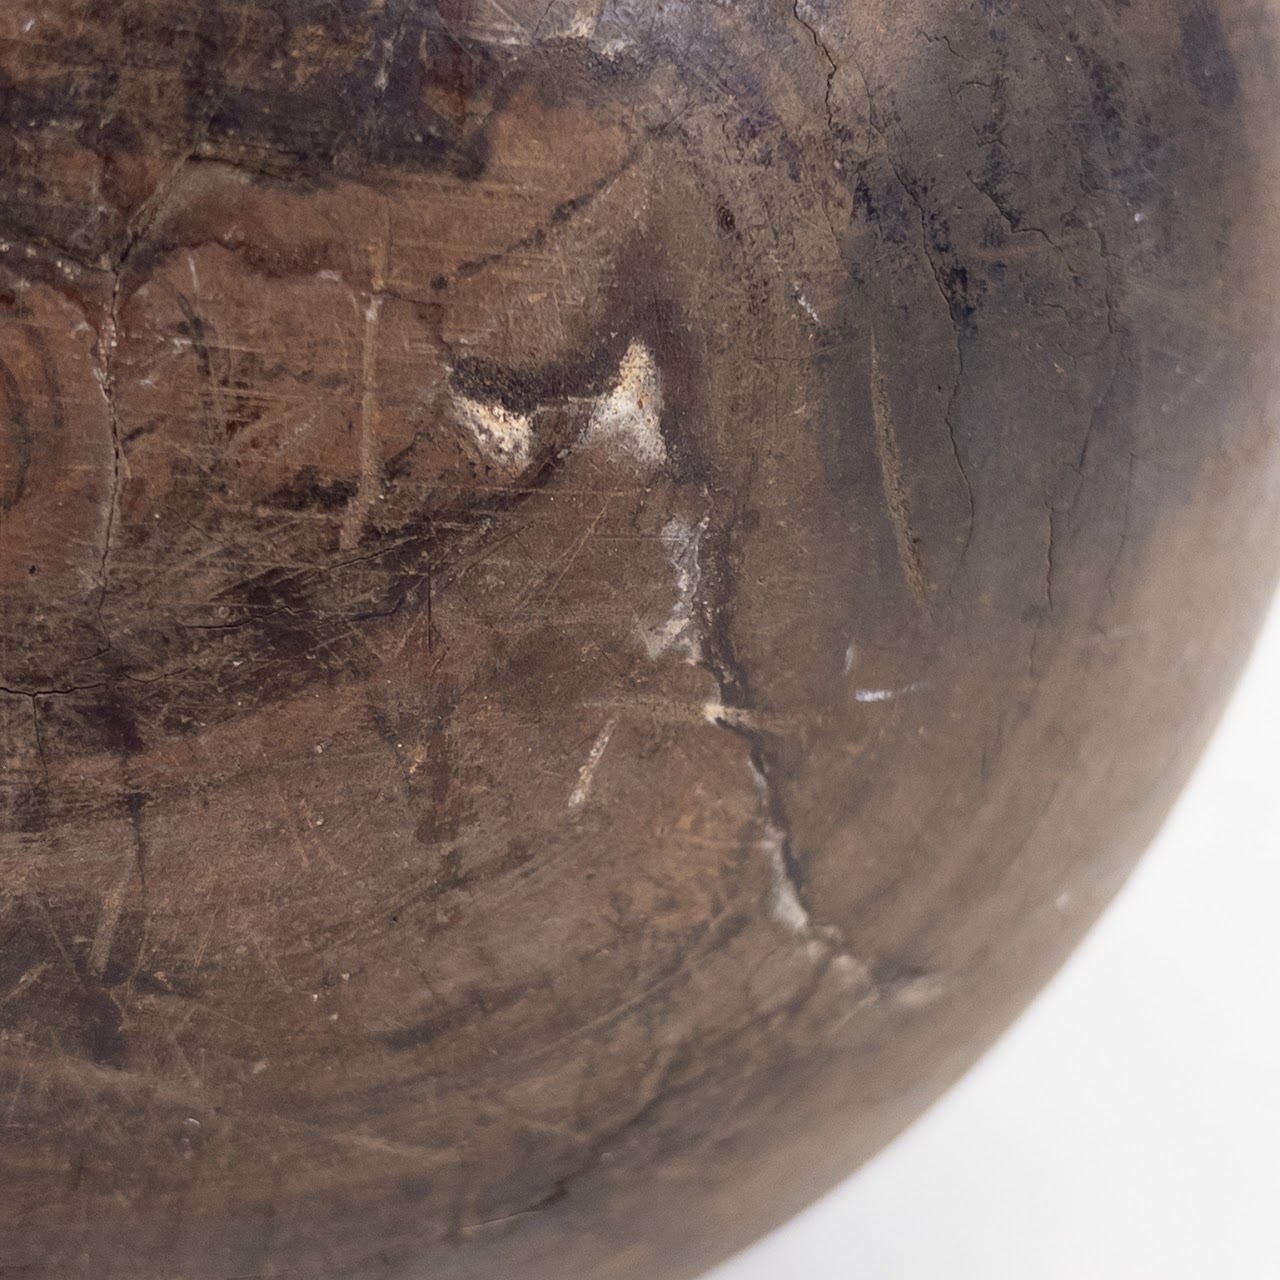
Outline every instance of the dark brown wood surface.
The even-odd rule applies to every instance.
[[[1275,6],[1261,0],[885,2],[758,0],[4,0],[0,29],[0,1277],[142,1280],[687,1277],[780,1221],[868,1156],[965,1068],[1050,973],[1124,877],[1185,777],[1226,694],[1273,582],[1277,551]]]

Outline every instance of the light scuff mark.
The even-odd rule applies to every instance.
[[[697,596],[702,581],[701,547],[709,522],[709,516],[705,516],[696,526],[683,517],[674,517],[664,526],[661,536],[675,574],[675,602],[669,615],[662,623],[642,626],[639,636],[650,659],[655,660],[667,652],[677,652],[691,665],[702,661],[702,639],[697,616]]]
[[[593,39],[599,19],[598,8],[596,12],[572,12],[568,20],[557,30],[550,31],[544,38],[562,38],[589,42]]]
[[[630,50],[636,43],[635,37],[614,13],[610,22],[606,17],[606,0],[548,0],[537,15],[514,15],[497,0],[478,6],[476,14],[463,21],[469,35],[483,43],[521,48],[569,40],[585,43],[596,53],[612,60]],[[652,22],[646,11],[645,17]]]

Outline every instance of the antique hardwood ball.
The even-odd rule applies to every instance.
[[[1267,0],[194,0],[4,0],[0,39],[0,1276],[36,1280],[669,1280],[691,1276],[792,1213],[875,1150],[964,1069],[1042,983],[1116,888],[1175,795],[1217,714],[1269,595],[1278,545],[1276,4]]]

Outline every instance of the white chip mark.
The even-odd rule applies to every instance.
[[[665,464],[667,455],[659,424],[662,407],[661,389],[658,371],[653,355],[642,343],[632,341],[620,363],[617,382],[612,390],[595,402],[583,439],[583,445],[601,444],[650,470]]]
[[[917,682],[898,689],[859,689],[855,691],[855,700],[861,703],[874,703],[890,701],[900,696],[918,691],[926,687],[926,682]]]
[[[921,974],[892,984],[886,992],[893,1004],[906,1009],[924,1008],[933,1003],[946,993],[946,982],[937,974]]]
[[[602,8],[601,0],[590,0],[585,4],[580,0],[577,4],[563,5],[549,4],[531,33],[534,41],[547,42],[567,39],[593,43]],[[552,9],[558,10],[553,15]]]
[[[507,461],[521,467],[528,462],[531,450],[532,434],[529,416],[515,413],[498,404],[488,404],[455,394],[454,404],[479,445],[502,461]]]
[[[703,704],[703,715],[709,724],[734,728],[755,728],[754,715],[747,709],[729,706],[718,700],[710,700]]]
[[[783,836],[774,823],[767,823],[761,842],[762,848],[768,860],[773,876],[771,911],[773,918],[792,933],[805,935],[811,927],[811,920],[796,892],[787,873],[783,856]]]
[[[696,597],[701,581],[701,542],[710,521],[707,515],[695,527],[682,517],[674,517],[664,526],[661,537],[675,572],[676,599],[668,618],[660,624],[643,626],[639,635],[650,659],[656,659],[668,651],[675,651],[683,655],[686,662],[696,665],[702,658],[702,645],[696,615]]]
[[[606,58],[612,61],[632,47],[635,41],[624,34],[602,41],[592,39],[593,46]]]
[[[572,809],[581,808],[588,796],[594,774],[607,747],[617,722],[616,719],[609,719],[595,740],[585,762],[579,770],[579,780],[568,800],[568,806]]]
[[[661,385],[655,358],[644,344],[633,340],[619,364],[616,379],[610,391],[574,402],[590,409],[588,420],[577,447],[597,446],[633,465],[644,474],[665,464],[668,456],[659,426],[662,407]],[[499,403],[484,402],[453,392],[452,399],[456,412],[482,449],[496,461],[521,469],[529,464],[534,450],[533,415],[514,412]]]
[[[845,651],[843,665],[843,674],[847,676],[851,673],[853,668],[856,657],[856,650],[854,642],[850,642]]]
[[[813,928],[813,922],[798,895],[785,863],[785,837],[773,820],[766,820],[759,844],[772,873],[770,908],[772,918],[792,934],[808,936]],[[750,767],[755,786],[767,811],[769,800],[768,780],[752,760]]]
[[[812,321],[815,324],[820,325],[821,321],[819,316],[815,309],[803,293],[797,293],[797,300],[801,308]]]

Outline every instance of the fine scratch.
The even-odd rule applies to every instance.
[[[608,746],[617,722],[616,718],[608,721],[598,735],[593,744],[586,760],[579,770],[579,780],[568,800],[569,809],[579,809],[585,804],[590,790],[595,772]]]
[[[380,470],[378,446],[376,372],[377,338],[385,287],[385,278],[390,252],[390,211],[384,207],[384,232],[372,247],[371,292],[365,307],[362,344],[359,443],[360,476],[357,491],[344,516],[340,536],[340,548],[345,551],[356,545],[379,488]]]
[[[126,870],[104,897],[100,919],[88,956],[88,970],[93,977],[101,979],[106,971],[116,931],[122,911],[127,891],[135,870],[135,863],[131,860]]]
[[[910,502],[904,478],[886,381],[880,366],[875,332],[872,328],[870,351],[870,387],[876,448],[881,467],[884,491],[903,574],[913,595],[922,608],[928,613],[928,586],[919,551],[919,540],[912,526]]]
[[[119,516],[119,504],[122,475],[125,464],[117,403],[117,378],[116,365],[121,327],[120,322],[124,275],[132,254],[159,219],[196,151],[194,145],[162,178],[129,220],[122,247],[112,263],[112,290],[98,335],[96,377],[106,402],[112,447],[112,474],[99,574],[100,583],[96,611],[98,625],[108,646],[111,642],[102,619],[110,579],[109,562]]]
[[[109,586],[109,562],[118,511],[123,459],[121,436],[117,409],[115,364],[119,334],[119,317],[123,272],[123,257],[116,269],[110,302],[99,333],[97,348],[98,364],[94,372],[106,404],[112,451],[112,469],[110,493],[106,510],[106,522],[99,566],[99,591],[96,606],[97,622],[106,643],[110,643],[103,621],[103,610]]]
[[[24,991],[41,977],[53,965],[48,960],[38,963],[24,972],[15,985],[9,992],[0,998],[0,1009],[21,995]]]

